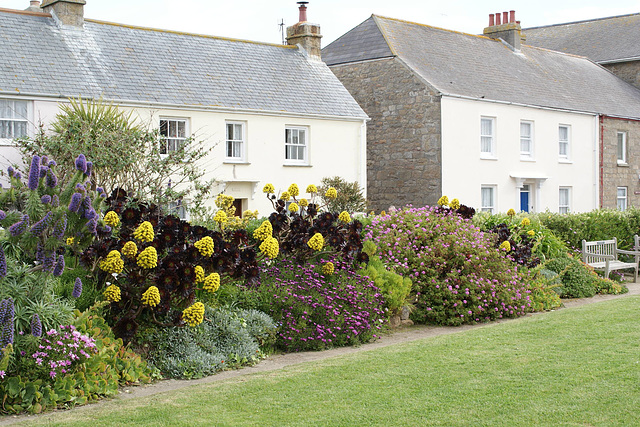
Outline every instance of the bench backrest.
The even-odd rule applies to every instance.
[[[604,261],[604,257],[600,257],[597,255],[610,255],[617,259],[617,238],[613,238],[612,240],[594,241],[582,241],[582,249],[583,261],[588,264],[591,263]],[[590,255],[592,254],[598,254],[596,255]]]

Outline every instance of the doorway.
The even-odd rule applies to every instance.
[[[520,211],[525,212],[529,212],[530,210],[530,188],[529,184],[524,184],[520,190]]]

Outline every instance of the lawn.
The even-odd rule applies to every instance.
[[[550,312],[452,334],[297,366],[279,371],[252,375],[129,401],[112,401],[74,411],[46,415],[24,425],[99,426],[144,425],[208,426],[243,425],[278,426],[302,425],[467,426],[585,426],[640,425],[640,297],[628,297],[581,307]]]

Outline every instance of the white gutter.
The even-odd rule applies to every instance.
[[[599,64],[608,64],[619,63],[623,62],[636,61],[640,60],[640,56],[635,56],[637,57],[632,57],[616,59],[612,60],[597,61],[593,61]]]
[[[125,107],[130,107],[134,108],[138,107],[151,108],[149,107],[191,111],[205,111],[235,114],[257,114],[265,116],[293,117],[310,118],[324,120],[332,120],[355,121],[370,120],[368,117],[328,115],[305,113],[296,113],[284,111],[240,108],[237,109],[228,107],[191,105],[164,103],[145,101],[121,100],[109,99],[104,100]],[[67,100],[75,97],[61,94],[55,95],[21,92],[8,92],[0,91],[0,96],[17,99],[23,99],[28,96],[34,100],[48,101],[53,100]],[[94,99],[91,96],[84,99]]]
[[[594,169],[595,177],[593,185],[594,187],[593,194],[594,192],[594,204],[593,209],[599,209],[599,195],[600,173],[600,155],[599,151],[600,137],[600,114],[595,116],[594,130],[595,132],[593,140],[593,146]]]
[[[366,200],[367,194],[367,145],[366,124],[367,120],[362,120],[359,132],[360,143],[359,170],[359,178],[358,180],[363,191],[363,195]]]

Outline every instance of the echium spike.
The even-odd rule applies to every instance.
[[[42,324],[38,314],[36,313],[35,313],[32,318],[31,325],[31,334],[36,337],[41,337],[42,335]]]
[[[74,298],[78,298],[81,296],[82,292],[82,282],[80,278],[78,276],[75,280],[74,286],[72,294],[73,299]]]
[[[65,265],[64,255],[59,255],[53,271],[53,276],[58,277],[62,275],[64,271]]]
[[[38,186],[40,174],[40,157],[34,154],[31,164],[29,172],[28,185],[29,190],[36,190]]]
[[[6,277],[7,273],[7,267],[5,254],[3,249],[1,245],[0,248],[0,278],[5,277]]]
[[[76,169],[84,173],[86,172],[87,166],[86,158],[84,154],[80,154],[76,159],[75,161],[75,165]]]

